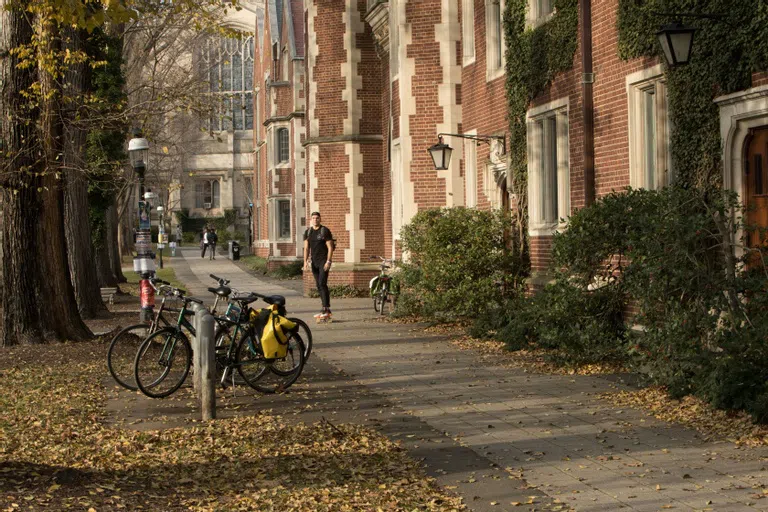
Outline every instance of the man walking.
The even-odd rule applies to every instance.
[[[304,264],[305,270],[311,270],[315,279],[322,304],[322,311],[315,318],[327,320],[331,317],[329,288],[327,284],[329,271],[331,266],[334,249],[334,242],[331,231],[321,224],[321,216],[319,212],[312,212],[311,217],[311,224],[304,234]]]
[[[210,259],[215,260],[215,251],[218,238],[214,228],[211,228],[208,234],[208,242],[210,253]]]
[[[203,258],[204,259],[209,242],[208,241],[208,236],[209,236],[207,228],[204,228],[203,231],[201,238],[201,258]]]

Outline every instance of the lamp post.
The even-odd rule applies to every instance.
[[[446,170],[449,166],[453,148],[443,142],[443,136],[449,136],[472,140],[489,144],[493,140],[500,140],[505,153],[506,151],[506,139],[505,135],[473,135],[442,133],[438,133],[438,142],[429,148],[428,151],[433,161],[436,170]]]
[[[248,210],[249,214],[249,225],[248,238],[249,242],[248,247],[248,254],[252,254],[252,249],[253,227],[253,203],[249,202]]]
[[[164,268],[163,259],[163,250],[165,246],[164,214],[164,210],[163,206],[157,206],[157,210],[159,215],[158,238],[158,242],[157,246],[159,253],[159,268],[162,269]]]
[[[140,321],[145,322],[151,321],[153,316],[154,300],[154,290],[150,283],[149,279],[155,270],[151,254],[151,227],[149,203],[145,199],[144,184],[149,151],[149,143],[147,139],[142,137],[141,130],[137,129],[133,132],[134,137],[129,141],[128,150],[132,167],[138,178],[139,196],[138,206],[139,226],[135,241],[137,255],[134,259],[134,271],[141,275],[140,286],[141,307],[140,314]]]

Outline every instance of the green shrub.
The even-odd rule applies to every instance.
[[[197,234],[195,233],[187,232],[183,232],[182,235],[182,240],[184,244],[194,244],[197,240]]]
[[[293,279],[302,276],[303,266],[303,261],[296,261],[288,264],[280,266],[269,272],[269,276],[279,279]]]
[[[404,227],[401,233],[403,251],[408,254],[410,259],[401,265],[400,281],[403,300],[399,301],[398,308],[408,307],[411,312],[429,318],[445,321],[473,318],[486,309],[500,304],[503,298],[502,290],[516,291],[520,289],[525,272],[522,264],[514,259],[505,246],[504,233],[508,232],[510,220],[501,213],[456,207],[452,208],[424,210],[416,215],[410,224]]]
[[[256,273],[266,274],[267,270],[267,259],[263,257],[255,255],[249,255],[241,257],[240,261],[253,271],[258,272]]]
[[[343,285],[329,286],[329,293],[332,298],[359,298],[368,296],[368,290],[354,287],[353,285]],[[307,295],[311,298],[320,298],[316,287],[309,290]]]

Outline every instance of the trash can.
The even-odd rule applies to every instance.
[[[240,246],[238,241],[234,240],[229,241],[229,246],[228,250],[229,254],[229,259],[234,261],[240,259]]]

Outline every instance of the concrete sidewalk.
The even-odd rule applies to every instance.
[[[497,365],[491,357],[457,349],[440,336],[425,334],[418,326],[372,321],[375,316],[369,299],[334,300],[334,323],[314,326],[314,356],[351,376],[366,388],[440,433],[453,438],[493,466],[508,468],[510,477],[503,477],[509,493],[485,495],[480,482],[473,497],[473,478],[463,473],[450,476],[450,465],[437,469],[427,456],[428,469],[445,485],[457,485],[470,508],[485,509],[493,499],[493,510],[524,510],[542,505],[512,505],[520,502],[520,483],[524,478],[529,494],[556,508],[561,505],[583,511],[644,510],[768,510],[768,450],[761,448],[739,449],[729,442],[704,442],[691,430],[671,425],[634,410],[618,410],[595,396],[625,387],[600,377],[539,375]],[[194,294],[206,295],[210,272],[232,280],[235,288],[287,295],[290,312],[308,320],[319,307],[318,300],[304,298],[292,290],[265,283],[226,260],[201,260],[183,251],[189,269],[176,267]]]

